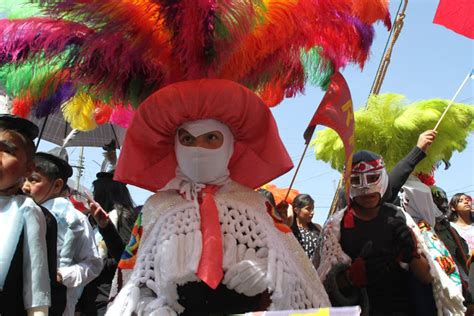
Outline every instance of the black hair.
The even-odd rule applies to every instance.
[[[63,187],[61,188],[61,192],[65,190],[67,186],[67,181],[69,177],[63,172],[59,166],[52,161],[48,159],[46,155],[35,155],[34,158],[35,167],[35,171],[41,174],[51,181],[55,181],[57,179],[63,179]]]
[[[314,201],[310,195],[308,194],[298,194],[294,199],[292,204],[293,208],[299,208],[299,209],[303,208],[307,206],[314,206]]]
[[[457,194],[453,195],[449,203],[449,207],[451,211],[451,213],[449,217],[449,220],[453,222],[456,221],[459,217],[459,216],[455,210],[457,205],[461,199],[462,196],[469,196],[468,194],[464,193],[455,193]]]
[[[292,204],[293,208],[293,212],[295,213],[294,219],[291,228],[293,232],[299,241],[300,235],[300,233],[298,228],[296,219],[297,215],[296,211],[295,210],[296,208],[301,209],[308,206],[314,206],[314,201],[312,197],[308,194],[298,194],[293,200]],[[319,232],[320,230],[314,223],[310,222],[309,224],[308,222],[308,228],[313,231],[315,230]]]
[[[264,196],[270,203],[272,206],[272,207],[276,208],[276,203],[273,194],[269,191],[265,189],[261,188],[256,191],[258,192]]]
[[[94,200],[98,202],[104,209],[107,213],[113,210],[118,205],[131,210],[135,209],[135,205],[132,199],[129,191],[126,185],[123,183],[113,180],[112,176],[99,176],[93,183],[93,190]]]

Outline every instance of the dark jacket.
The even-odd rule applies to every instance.
[[[76,307],[76,311],[80,311],[82,315],[104,315],[107,308],[108,300],[111,288],[111,284],[117,268],[118,262],[127,243],[128,243],[137,215],[133,209],[128,209],[120,206],[116,206],[118,218],[117,229],[110,222],[104,229],[98,228],[107,247],[107,258],[104,259],[104,267],[100,275],[85,287],[82,295]]]

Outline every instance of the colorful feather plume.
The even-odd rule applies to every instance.
[[[355,151],[365,149],[381,154],[384,158],[388,170],[390,170],[416,145],[419,134],[428,129],[433,129],[449,102],[448,100],[433,99],[419,101],[408,104],[404,96],[397,94],[383,94],[369,97],[367,108],[355,112]],[[427,157],[418,164],[415,171],[429,174],[439,161],[449,161],[453,153],[464,151],[469,133],[474,131],[474,106],[464,104],[454,103],[439,126],[437,138],[429,148]],[[333,130],[325,129],[318,132],[312,143],[315,149],[316,158],[331,164],[333,168],[341,171],[344,165],[344,148],[341,140]]]
[[[8,3],[2,8],[13,20],[0,19],[0,65],[16,64],[20,67],[38,58],[44,60],[44,65],[58,65],[57,55],[62,57],[59,69],[53,67],[50,75],[40,78],[31,74],[14,96],[23,99],[28,87],[38,87],[30,96],[41,109],[35,112],[43,116],[47,108],[57,109],[59,102],[65,102],[56,90],[64,88],[67,82],[74,83],[70,90],[88,94],[91,99],[111,104],[130,104],[136,106],[155,90],[177,81],[201,78],[224,78],[239,82],[259,93],[269,105],[276,105],[284,98],[303,92],[307,82],[324,88],[333,72],[350,63],[356,63],[362,67],[368,57],[374,34],[372,24],[378,21],[389,22],[388,0],[241,0],[121,0],[35,0],[30,6],[32,16],[8,13]],[[54,85],[46,85],[47,78],[56,78]]]
[[[71,99],[62,107],[63,115],[65,119],[70,125],[72,129],[76,129],[81,132],[84,132],[92,130],[97,127],[94,117],[94,110],[96,107],[92,98],[87,94],[83,92],[78,93]]]

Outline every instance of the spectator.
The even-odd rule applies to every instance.
[[[306,194],[300,194],[294,198],[293,203],[292,203],[295,219],[291,227],[293,233],[300,244],[303,248],[309,258],[312,259],[316,249],[318,246],[321,229],[320,225],[312,223],[312,219],[314,214],[314,201],[310,195]]]
[[[54,149],[51,153],[37,153],[35,157],[35,170],[27,179],[23,186],[23,191],[32,197],[35,201],[48,209],[56,218],[58,225],[58,233],[57,248],[59,265],[57,275],[58,281],[67,287],[67,301],[64,316],[70,316],[74,315],[75,306],[84,286],[95,278],[100,272],[102,268],[102,261],[99,256],[96,244],[93,238],[93,231],[85,215],[75,209],[72,203],[67,199],[63,197],[67,187],[67,180],[72,174],[72,167],[68,164],[65,150]]]

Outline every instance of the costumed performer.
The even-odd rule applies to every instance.
[[[438,272],[444,287],[448,289],[452,297],[464,297],[463,293],[462,280],[460,274],[461,267],[457,266],[453,257],[443,242],[438,236],[435,230],[437,219],[443,215],[434,202],[431,190],[419,177],[423,179],[427,179],[427,174],[422,174],[417,176],[412,174],[405,183],[402,188],[400,194],[401,205],[406,212],[411,216],[420,229],[420,234],[425,244]],[[427,286],[423,286],[418,284],[414,284],[418,289],[418,293],[425,292],[424,298],[429,300],[428,296],[432,296]],[[421,299],[423,295],[418,296]]]
[[[333,303],[342,305],[362,303],[365,315],[416,315],[417,309],[416,293],[411,292],[413,282],[432,284],[434,298],[436,306],[424,306],[424,313],[432,316],[436,309],[439,316],[447,312],[457,315],[462,314],[465,309],[462,303],[463,297],[451,292],[442,281],[439,271],[429,255],[418,228],[412,218],[400,208],[386,202],[400,186],[389,185],[389,177],[386,171],[382,157],[369,151],[360,151],[353,156],[351,175],[350,200],[349,206],[333,215],[326,223],[323,229],[323,243],[321,249],[321,263],[317,271],[325,284]],[[426,143],[417,150],[428,149]],[[408,167],[406,174],[411,174]]]
[[[287,172],[293,165],[279,137],[275,122],[269,110],[259,97],[246,88],[232,81],[213,79],[204,79],[173,84],[158,91],[141,104],[128,130],[115,174],[116,180],[158,192],[147,201],[142,210],[143,231],[135,265],[129,278],[124,278],[124,285],[108,310],[107,315],[146,315],[153,312],[159,315],[192,315],[216,312],[239,313],[255,310],[305,309],[331,305],[315,270],[291,232],[285,233],[277,229],[267,211],[270,206],[262,195],[252,190]]]

